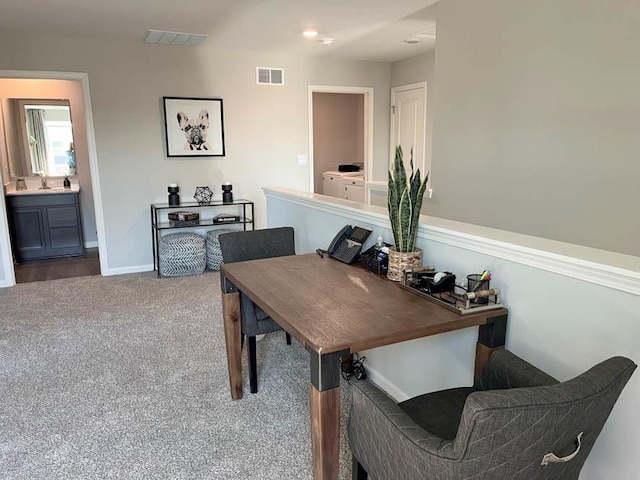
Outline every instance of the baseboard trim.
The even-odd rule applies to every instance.
[[[385,392],[397,402],[401,402],[409,399],[410,397],[406,394],[397,388],[395,385],[373,368],[367,367],[366,370],[368,380],[369,380],[378,387]]]
[[[472,251],[588,282],[594,284],[640,296],[640,271],[622,268],[618,265],[629,265],[633,267],[639,264],[640,260],[636,257],[514,233],[443,220],[425,216],[422,220],[440,224],[447,223],[456,224],[463,230],[491,231],[493,236],[507,238],[514,241],[506,241],[421,222],[418,229],[418,237],[425,240],[444,244]],[[390,229],[388,217],[385,208],[369,205],[353,206],[352,202],[344,202],[340,199],[279,187],[263,188],[266,197],[281,200],[313,210],[349,218],[358,223]],[[584,254],[585,258],[558,253],[560,251]],[[611,264],[590,260],[589,258],[606,259],[611,260]],[[539,248],[527,246],[532,244]]]
[[[151,264],[147,265],[142,265],[129,267],[113,268],[108,269],[108,271],[101,274],[104,276],[121,275],[125,274],[146,272],[154,270],[154,266]]]
[[[95,241],[88,241],[84,243],[84,247],[87,249],[92,248],[98,248],[99,245],[97,240]]]

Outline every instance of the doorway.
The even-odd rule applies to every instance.
[[[12,286],[18,281],[34,281],[102,273],[107,272],[106,249],[104,245],[104,229],[93,125],[87,73],[79,73],[16,71],[0,70],[0,97],[4,108],[9,104],[9,99],[22,98],[41,99],[48,98],[72,98],[71,117],[75,141],[71,148],[73,169],[69,175],[80,187],[80,211],[84,234],[81,238],[87,253],[84,257],[71,257],[23,263],[14,270],[14,254],[10,237],[7,210],[7,203],[4,195],[0,195],[0,258],[4,275],[0,280],[0,286]],[[11,185],[24,176],[20,171],[13,175],[9,166],[10,158],[15,158],[16,152],[9,149],[6,134],[11,135],[3,126],[0,136],[0,154],[5,160],[0,176],[4,185]],[[47,177],[53,184],[62,183],[63,177]],[[28,184],[39,179],[26,177]],[[80,155],[84,156],[81,162]]]
[[[337,170],[339,164],[362,164],[362,169],[358,174],[364,178],[364,182],[369,181],[372,170],[373,87],[356,87],[309,85],[308,90],[309,120],[309,190],[313,193],[322,193],[323,173],[329,170]],[[334,145],[329,145],[328,135],[318,134],[319,122],[323,122],[329,129],[345,119],[345,115],[349,118],[347,128],[339,128],[339,142],[337,142],[335,133],[327,133],[332,139]],[[321,107],[324,117],[319,120],[317,113]]]

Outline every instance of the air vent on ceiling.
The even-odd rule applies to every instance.
[[[162,31],[154,30],[149,30],[144,40],[147,43],[154,43],[168,45],[173,45],[196,46],[209,35]]]
[[[256,74],[257,84],[264,85],[284,85],[284,70],[280,68],[260,67],[256,67]]]

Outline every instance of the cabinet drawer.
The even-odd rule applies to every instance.
[[[75,206],[69,207],[49,207],[46,209],[47,215],[47,219],[49,228],[53,228],[78,227],[78,221],[77,210]]]
[[[50,249],[52,249],[52,254],[54,249],[73,249],[62,253],[66,254],[83,253],[83,245],[77,228],[73,227],[71,228],[60,228],[49,230],[50,245]]]
[[[50,206],[67,205],[76,205],[76,193],[70,194],[58,193],[60,194],[44,194],[22,195],[10,195],[6,197],[10,206],[15,208],[28,207]]]

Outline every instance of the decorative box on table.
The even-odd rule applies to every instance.
[[[182,211],[175,212],[169,212],[168,215],[169,220],[176,221],[193,221],[198,220],[200,215],[196,212]]]

